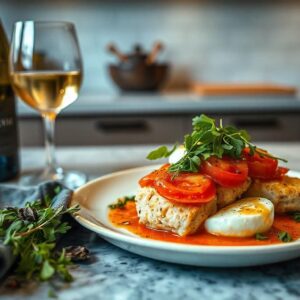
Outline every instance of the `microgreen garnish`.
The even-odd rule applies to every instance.
[[[293,239],[289,233],[284,231],[280,231],[277,236],[279,240],[280,240],[285,243],[287,243],[293,241]]]
[[[170,151],[166,146],[162,146],[153,151],[148,154],[147,159],[152,160],[156,160],[158,158],[166,158],[170,156],[175,150],[177,146],[177,144],[175,144],[173,148]]]
[[[119,198],[116,203],[110,204],[108,207],[111,209],[118,209],[116,208],[123,209],[125,207],[128,202],[134,202],[135,200],[135,196],[126,196]]]
[[[256,233],[255,237],[257,241],[258,240],[262,240],[260,241],[265,240],[269,239],[268,238],[267,236],[261,233]]]
[[[214,156],[221,158],[225,155],[237,159],[241,159],[244,148],[248,147],[250,150],[250,155],[258,154],[261,156],[265,156],[286,162],[286,160],[281,158],[275,157],[265,152],[259,151],[255,145],[251,143],[249,134],[244,130],[239,130],[234,127],[229,125],[223,126],[221,118],[219,126],[217,126],[215,120],[203,114],[194,118],[193,119],[193,132],[184,136],[184,145],[186,152],[184,156],[177,162],[169,167],[169,171],[177,173],[182,172],[198,172],[202,161]],[[170,150],[165,146],[161,146],[148,154],[147,158],[153,160],[168,157],[174,152],[174,148]]]
[[[43,281],[52,279],[55,275],[59,275],[64,281],[72,281],[72,276],[69,272],[68,267],[71,263],[71,259],[67,257],[64,248],[61,252],[54,251],[56,247],[56,240],[58,235],[65,234],[71,228],[68,223],[61,220],[62,216],[67,213],[73,214],[74,212],[78,211],[78,207],[65,208],[62,206],[56,209],[48,206],[40,201],[26,204],[24,208],[17,208],[11,207],[0,209],[0,238],[5,245],[9,245],[12,249],[13,253],[17,258],[16,267],[13,272],[19,279],[34,279]]]
[[[300,212],[297,212],[293,213],[293,218],[296,222],[300,222]]]

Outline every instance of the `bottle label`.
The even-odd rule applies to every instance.
[[[11,154],[17,151],[18,143],[17,126],[16,122],[15,101],[14,95],[10,85],[0,85],[0,155],[6,155]]]

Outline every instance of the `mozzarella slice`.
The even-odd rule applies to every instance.
[[[254,197],[252,198],[245,198],[234,203],[220,210],[214,215],[206,220],[204,225],[206,230],[210,233],[215,235],[231,237],[249,237],[254,235],[257,233],[262,233],[268,231],[272,226],[274,219],[274,207],[271,201],[265,198]]]
[[[185,148],[183,145],[181,145],[177,147],[175,151],[171,154],[169,158],[169,162],[170,164],[174,164],[180,160],[186,153]]]

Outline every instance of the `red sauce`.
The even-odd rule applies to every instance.
[[[185,237],[181,237],[175,234],[169,232],[150,229],[138,222],[138,218],[134,202],[128,202],[124,209],[114,209],[109,211],[109,218],[112,224],[118,227],[124,228],[140,237],[163,241],[187,244],[203,245],[226,246],[236,246],[259,245],[275,244],[282,243],[278,238],[277,235],[279,231],[285,231],[289,233],[294,240],[300,238],[300,224],[293,220],[291,216],[287,215],[276,215],[273,225],[269,232],[264,234],[269,238],[266,240],[256,240],[255,237],[245,238],[235,238],[215,236],[208,233],[202,228],[195,234]]]

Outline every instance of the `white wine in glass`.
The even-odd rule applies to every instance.
[[[12,81],[16,91],[20,98],[26,103],[33,108],[36,109],[42,113],[49,114],[57,114],[62,109],[69,105],[77,99],[79,90],[81,83],[81,72],[79,71],[62,72],[52,71],[46,72],[20,72],[12,73]]]
[[[31,176],[26,176],[25,180],[27,184],[35,184],[47,180],[57,180],[62,181],[68,187],[75,188],[86,182],[87,178],[85,174],[74,171],[65,171],[57,165],[55,156],[54,143],[54,127],[57,114],[64,108],[72,103],[77,99],[82,79],[82,65],[79,47],[75,31],[74,25],[66,22],[44,22],[24,21],[15,24],[10,53],[10,74],[13,87],[18,96],[27,104],[31,107],[40,112],[43,118],[45,127],[45,139],[47,162],[45,170],[40,174],[34,174]]]

